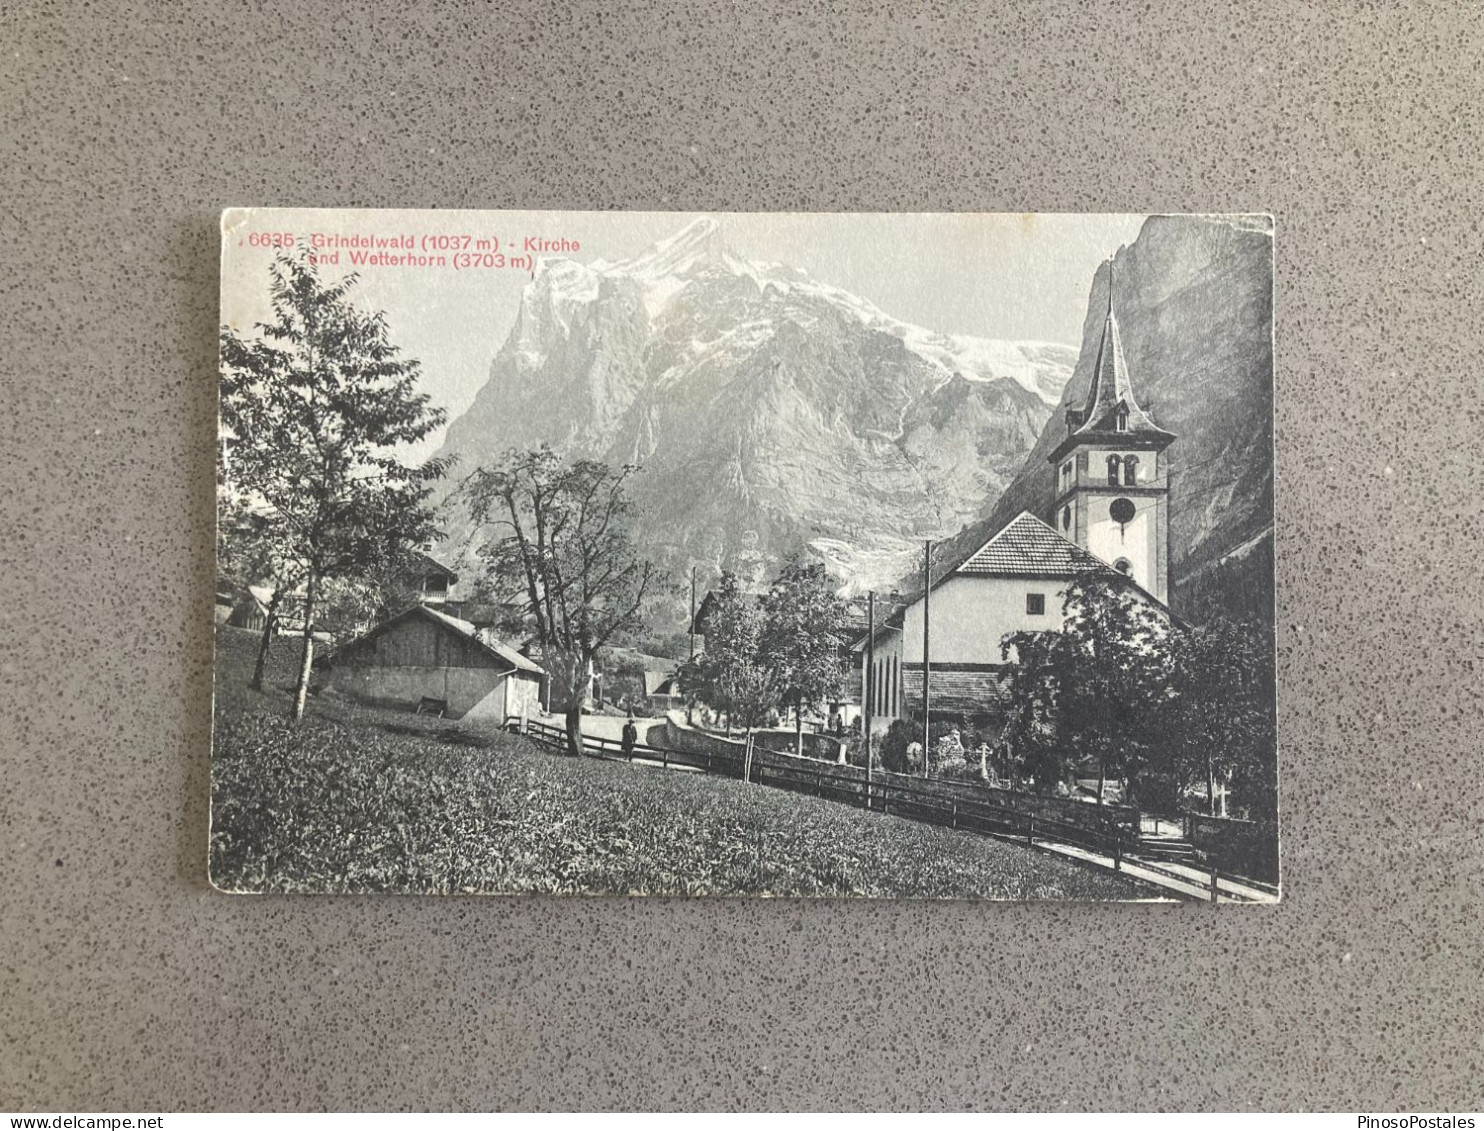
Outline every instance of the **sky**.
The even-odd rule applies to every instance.
[[[896,319],[943,332],[1019,341],[1046,341],[1078,346],[1093,275],[1099,264],[1136,237],[1145,216],[1123,214],[558,212],[232,209],[223,214],[221,322],[245,333],[269,315],[267,283],[275,243],[312,236],[412,237],[415,254],[443,254],[451,263],[444,266],[352,266],[348,247],[339,250],[340,263],[321,268],[327,278],[358,271],[354,301],[386,313],[392,341],[422,362],[423,387],[452,420],[471,403],[515,320],[529,271],[512,265],[454,269],[451,250],[422,249],[424,238],[445,237],[477,254],[477,240],[498,240],[501,254],[519,254],[526,238],[575,241],[580,249],[565,254],[581,263],[631,258],[705,214],[719,222],[730,251],[752,261],[785,263],[867,299]],[[429,455],[437,446],[441,432],[420,445]]]

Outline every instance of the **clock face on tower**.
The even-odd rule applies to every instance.
[[[1113,520],[1121,525],[1125,525],[1135,517],[1136,509],[1132,501],[1126,498],[1118,498],[1111,503],[1109,509],[1110,516]]]

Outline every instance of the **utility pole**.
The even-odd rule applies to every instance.
[[[923,683],[922,692],[923,776],[925,780],[929,775],[930,745],[930,620],[931,558],[932,540],[925,540],[923,574]]]
[[[697,566],[693,564],[691,575],[690,600],[690,623],[688,627],[689,649],[689,657],[690,665],[688,669],[688,674],[693,674],[694,670],[695,648]],[[688,693],[686,718],[687,726],[693,725],[693,710],[695,702],[695,697],[693,693]]]
[[[691,573],[690,600],[689,651],[689,659],[694,662],[695,654],[695,628],[696,606],[697,572],[697,566],[693,565]]]
[[[862,702],[864,718],[863,732],[865,761],[866,807],[871,809],[872,759],[872,736],[874,699],[874,589],[868,593],[868,629],[863,686]]]

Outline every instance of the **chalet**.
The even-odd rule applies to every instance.
[[[269,585],[249,585],[241,592],[225,621],[228,625],[261,632],[267,623],[274,596],[274,588]],[[278,636],[302,636],[304,629],[304,595],[302,589],[285,595],[279,606],[274,624],[274,634]],[[329,633],[317,628],[313,634],[317,641],[328,643],[331,638]]]
[[[358,699],[383,705],[436,711],[450,718],[478,719],[502,723],[509,716],[526,716],[538,710],[540,689],[545,674],[539,665],[469,623],[420,603],[389,619],[335,651],[329,659],[332,685]]]
[[[417,594],[417,599],[424,605],[441,606],[448,600],[450,591],[459,578],[456,573],[423,551],[414,551],[410,556],[411,560],[402,578],[405,584]]]
[[[1135,399],[1111,300],[1086,403],[1065,413],[1065,434],[1048,455],[1055,479],[1043,519],[1027,511],[1019,514],[991,537],[936,565],[927,587],[880,621],[874,634],[860,636],[853,648],[872,657],[861,668],[860,687],[872,706],[873,729],[885,729],[895,719],[921,716],[925,667],[930,715],[983,726],[1004,715],[1011,655],[1002,654],[1002,638],[1017,631],[1058,631],[1063,628],[1062,595],[1068,581],[1091,573],[1115,579],[1161,610],[1168,611],[1168,473],[1163,452],[1176,437],[1158,427]]]
[[[678,676],[673,670],[646,670],[642,673],[643,679],[644,695],[651,708],[662,713],[669,710],[685,708],[688,701],[681,687]]]

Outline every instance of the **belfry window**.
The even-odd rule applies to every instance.
[[[1126,432],[1128,429],[1128,413],[1126,409],[1119,409],[1116,416],[1116,429],[1120,432]]]
[[[1124,474],[1124,485],[1128,486],[1132,486],[1136,485],[1136,474],[1139,461],[1137,455],[1129,455],[1123,458]]]
[[[1069,529],[1071,524],[1071,513],[1070,506],[1064,506],[1061,517],[1061,523],[1063,530]]]
[[[1116,486],[1120,485],[1119,473],[1120,459],[1119,455],[1110,455],[1107,459],[1107,481],[1110,486]]]

